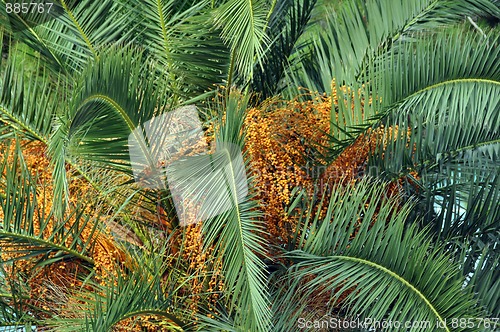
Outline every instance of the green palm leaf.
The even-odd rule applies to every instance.
[[[108,199],[111,199],[105,193],[111,186],[103,181],[103,173],[89,166],[89,162],[84,162],[80,155],[72,156],[67,152],[68,138],[62,129],[66,128],[62,123],[68,124],[69,108],[66,95],[75,93],[71,84],[66,84],[60,76],[55,79],[42,69],[37,68],[43,62],[37,59],[34,63],[32,58],[23,53],[26,48],[18,44],[13,44],[10,48],[10,53],[8,59],[2,61],[2,71],[0,79],[0,117],[2,130],[1,139],[10,139],[18,134],[27,139],[40,141],[50,146],[49,152],[52,152],[54,168],[54,178],[60,180],[54,181],[54,185],[56,197],[55,202],[67,203],[66,164],[70,163],[78,175],[83,177]],[[54,211],[62,215],[61,204],[54,204]],[[57,151],[65,153],[57,153],[52,151]]]
[[[62,332],[67,331],[79,331],[106,332],[114,329],[117,324],[128,319],[133,319],[143,316],[156,316],[164,319],[162,326],[170,331],[186,331],[191,329],[191,324],[186,322],[188,313],[180,309],[181,304],[184,308],[190,300],[188,296],[181,296],[179,291],[193,276],[182,276],[177,267],[165,265],[164,257],[169,254],[163,243],[161,248],[157,248],[156,252],[143,252],[142,254],[130,252],[133,256],[135,266],[133,270],[126,272],[117,267],[120,272],[110,277],[106,284],[98,283],[89,279],[84,280],[85,287],[75,291],[69,295],[75,301],[71,309],[79,314],[75,317],[54,317],[45,322],[54,331]]]
[[[472,35],[458,31],[454,33],[446,33],[427,41],[419,42],[415,48],[409,45],[386,59],[397,66],[393,66],[388,63],[382,65],[384,74],[380,75],[380,86],[388,84],[394,89],[376,90],[385,92],[382,98],[389,105],[393,103],[386,112],[389,116],[385,124],[398,126],[402,128],[413,128],[409,144],[416,147],[415,153],[411,156],[416,164],[431,168],[438,163],[445,164],[447,160],[461,160],[472,167],[478,167],[484,171],[490,171],[484,162],[492,161],[498,156],[500,144],[499,138],[500,117],[497,111],[500,103],[500,70],[494,64],[499,55],[498,47],[498,36],[493,36],[485,43],[483,37],[477,34]],[[403,153],[402,139],[397,139],[387,147],[387,158]],[[397,162],[394,166],[387,165],[388,170],[401,170],[402,164]],[[414,57],[405,55],[411,48],[416,52]],[[407,75],[401,75],[401,71],[406,71]],[[466,43],[471,47],[462,47]],[[410,71],[406,68],[417,68]]]
[[[253,1],[249,0],[229,0],[217,8],[215,16],[215,23],[222,28],[221,37],[229,46],[231,50],[231,56],[228,81],[228,89],[234,82],[233,78],[236,72],[243,83],[252,78],[254,65],[257,61],[262,67],[262,61],[269,42],[266,32],[269,10],[268,6],[266,1],[262,0]]]
[[[270,319],[269,301],[266,289],[265,266],[261,258],[265,256],[265,242],[262,236],[264,232],[257,203],[252,199],[254,195],[245,176],[246,166],[241,156],[243,141],[241,130],[248,98],[241,100],[238,94],[232,93],[226,106],[225,119],[216,136],[216,149],[214,154],[190,157],[173,164],[167,170],[167,177],[174,195],[181,190],[187,198],[180,207],[184,207],[191,201],[200,206],[195,220],[203,220],[202,230],[204,235],[204,247],[216,247],[217,256],[222,258],[225,289],[227,293],[227,304],[229,316],[234,317],[236,329],[242,331],[268,331]]]
[[[392,100],[396,103],[386,111],[387,118],[382,121],[385,125],[412,129],[409,138],[405,133],[395,136],[387,133],[383,138],[386,142],[371,159],[370,166],[386,176],[394,178],[413,170],[417,170],[421,179],[416,181],[423,190],[423,204],[431,209],[425,208],[425,221],[433,223],[436,233],[441,237],[449,239],[455,236],[469,237],[484,232],[483,239],[492,236],[499,238],[494,233],[498,226],[499,210],[494,206],[498,196],[498,157],[500,153],[500,115],[498,111],[500,103],[500,71],[494,63],[498,55],[498,36],[490,36],[485,43],[482,35],[459,32],[445,33],[427,41],[421,42],[413,49],[416,57],[403,55],[411,50],[409,45],[389,58],[398,66],[384,65],[384,74],[379,77],[384,83],[395,87],[392,97],[388,92],[386,100]],[[405,68],[422,68],[421,70],[409,71]],[[437,216],[429,212],[439,208]],[[406,71],[407,75],[401,75],[401,71]],[[464,42],[470,47],[462,47]]]
[[[500,296],[498,295],[500,292],[500,262],[499,255],[492,250],[491,251],[492,246],[486,246],[482,251],[479,259],[468,259],[464,265],[470,264],[474,264],[474,267],[470,270],[466,268],[464,272],[468,273],[473,272],[470,283],[477,294],[481,301],[492,317],[497,317],[500,313]]]
[[[353,83],[368,68],[372,59],[384,56],[385,52],[399,42],[411,39],[411,35],[421,31],[428,31],[463,19],[468,15],[498,15],[498,7],[490,1],[485,0],[471,1],[443,1],[439,0],[399,1],[377,0],[364,1],[350,0],[343,3],[335,8],[329,10],[328,20],[322,23],[325,27],[319,34],[309,52],[313,53],[313,57],[303,56],[305,60],[313,63],[305,63],[291,68],[290,77],[295,77],[297,86],[305,87],[312,91],[331,93],[331,82],[335,77],[337,82]],[[294,70],[300,71],[294,74]]]
[[[364,180],[354,186],[334,187],[324,218],[313,217],[311,213],[307,213],[301,231],[302,237],[297,240],[298,249],[285,255],[295,263],[284,277],[285,293],[276,306],[278,311],[291,301],[301,304],[287,318],[291,323],[281,320],[277,323],[285,328],[297,323],[299,317],[311,318],[306,307],[318,296],[322,300],[327,314],[331,315],[340,296],[346,297],[341,303],[347,312],[347,319],[360,315],[362,321],[367,317],[372,319],[403,322],[430,321],[432,330],[460,331],[465,329],[453,328],[450,323],[452,317],[479,317],[481,313],[470,291],[464,290],[462,286],[464,281],[457,266],[451,263],[449,257],[433,247],[426,234],[417,230],[415,225],[405,226],[405,222],[412,206],[407,204],[398,208],[397,198],[384,199],[385,187],[380,183]],[[444,328],[436,328],[436,321],[442,323]],[[421,330],[417,328],[407,328],[408,332]]]
[[[140,2],[135,9],[140,19],[139,26],[137,30],[137,38],[143,41],[143,45],[160,65],[156,69],[159,77],[167,79],[172,92],[181,96],[195,96],[195,93],[202,93],[212,88],[212,84],[221,83],[226,74],[229,54],[216,32],[206,28],[206,24],[210,18],[208,10],[208,1],[202,1],[190,6],[179,6],[178,1],[168,0],[150,0]]]
[[[305,47],[297,44],[310,22],[312,13],[318,1],[312,0],[297,1],[287,0],[282,1],[277,1],[269,18],[269,22],[266,30],[270,40],[269,49],[266,50],[266,56],[262,61],[262,65],[256,64],[254,68],[254,76],[252,80],[252,87],[254,92],[260,94],[260,99],[264,100],[281,92],[284,87],[285,71],[288,66],[292,56],[296,54],[298,47]]]
[[[155,113],[163,111],[170,100],[167,91],[155,82],[143,76],[145,65],[148,69],[148,63],[144,64],[140,60],[142,55],[134,50],[126,48],[120,51],[113,50],[103,54],[95,64],[89,66],[84,70],[81,80],[74,90],[71,102],[66,104],[66,114],[58,118],[56,127],[52,134],[49,145],[49,150],[54,167],[53,176],[55,184],[55,195],[63,204],[67,195],[66,163],[79,165],[78,159],[94,163],[95,166],[114,169],[123,172],[130,173],[130,159],[128,147],[128,137],[136,127],[152,118]],[[144,156],[151,156],[146,145],[141,145]],[[56,213],[61,213],[64,209],[64,204]],[[93,174],[86,174],[86,178],[91,179]],[[157,162],[150,160],[151,164]]]
[[[131,31],[130,27],[134,25],[134,17],[131,12],[126,12],[122,4],[114,1],[101,1],[97,2],[89,0],[75,2],[62,0],[58,4],[64,13],[41,25],[35,26],[28,25],[19,18],[1,12],[1,20],[10,22],[15,30],[14,35],[16,39],[21,40],[42,56],[49,68],[55,71],[70,74],[81,71],[92,58],[96,57],[100,49],[111,44],[122,44]],[[2,0],[3,4],[7,1]]]
[[[93,260],[88,254],[93,245],[93,234],[96,226],[91,227],[91,218],[84,215],[81,208],[72,209],[65,219],[58,224],[52,215],[46,213],[38,208],[40,203],[36,199],[36,179],[32,177],[24,163],[18,141],[14,148],[13,161],[10,166],[7,162],[9,155],[4,154],[0,166],[0,174],[2,174],[0,185],[0,207],[3,213],[3,220],[1,221],[0,240],[3,250],[13,253],[16,260],[37,257],[40,265],[50,264],[60,260],[70,258],[79,259],[87,263],[93,264]],[[82,233],[89,226],[91,231],[87,241],[83,240]],[[35,219],[39,221],[38,230],[35,226]]]
[[[11,53],[7,60],[2,61],[2,68],[0,80],[0,120],[7,124],[9,130],[14,130],[25,135],[29,138],[43,142],[47,142],[52,129],[52,120],[59,108],[57,96],[60,92],[61,88],[54,88],[53,83],[47,74],[37,69],[31,70],[24,65],[27,57],[20,52],[16,46],[12,46]]]

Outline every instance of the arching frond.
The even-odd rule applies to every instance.
[[[122,44],[127,41],[128,34],[134,30],[130,28],[134,25],[134,17],[133,13],[125,11],[126,7],[120,2],[112,1],[98,1],[86,0],[82,1],[64,0],[56,2],[54,10],[59,7],[59,12],[50,20],[38,25],[29,24],[18,15],[8,15],[4,10],[6,1],[2,0],[1,19],[10,22],[11,29],[16,39],[21,40],[28,45],[44,59],[47,67],[54,71],[72,75],[82,70],[89,61],[97,56],[98,52],[104,47],[115,44]],[[42,13],[46,18],[47,13]]]
[[[179,301],[190,301],[189,297],[195,295],[184,296],[180,294],[180,288],[192,278],[200,276],[182,276],[176,274],[176,270],[166,265],[164,258],[169,253],[164,243],[157,252],[131,253],[133,258],[133,269],[125,273],[112,274],[106,283],[98,283],[90,279],[84,281],[86,286],[74,291],[69,295],[72,300],[71,309],[79,314],[72,316],[54,317],[45,323],[55,331],[59,332],[74,331],[93,331],[106,332],[118,327],[120,323],[127,322],[127,326],[134,329],[134,320],[144,317],[157,317],[161,319],[162,326],[169,331],[191,331],[192,324],[187,320],[188,314],[176,307]],[[117,261],[117,269],[122,269]]]
[[[169,96],[161,85],[144,77],[144,64],[139,53],[135,50],[125,49],[120,51],[115,50],[105,54],[94,64],[87,67],[84,71],[81,81],[75,88],[71,102],[66,105],[67,113],[59,118],[50,140],[49,150],[54,166],[53,177],[56,184],[55,195],[63,202],[67,192],[66,163],[76,164],[78,160],[93,162],[96,166],[109,168],[130,173],[130,158],[128,144],[128,137],[139,125],[151,119],[155,113],[163,111],[169,101]],[[149,155],[147,147],[142,146],[145,157]]]
[[[384,198],[385,185],[365,179],[354,186],[335,187],[323,219],[307,214],[301,230],[302,238],[297,241],[298,249],[285,255],[294,263],[278,285],[283,284],[284,295],[275,306],[278,313],[289,302],[297,303],[297,307],[286,310],[286,319],[278,319],[278,324],[284,331],[296,324],[299,318],[312,319],[316,313],[307,310],[312,301],[322,301],[324,315],[335,315],[333,309],[341,305],[346,311],[348,319],[357,317],[363,322],[367,316],[374,321],[388,320],[402,322],[429,321],[432,330],[456,331],[450,324],[451,317],[479,317],[481,313],[470,291],[462,289],[464,280],[457,265],[452,264],[449,257],[433,246],[427,235],[417,230],[416,225],[404,225],[411,208],[410,204],[398,207],[397,198]],[[420,331],[421,327],[406,329],[410,331]],[[438,322],[443,328],[436,327]]]
[[[266,256],[263,225],[256,201],[251,199],[256,196],[246,175],[246,166],[242,154],[243,142],[242,129],[248,98],[242,98],[236,93],[232,93],[226,106],[225,117],[216,136],[216,151],[212,154],[185,158],[167,168],[167,176],[171,188],[175,188],[187,198],[182,200],[180,205],[194,220],[203,222],[204,246],[207,248],[216,247],[217,255],[222,261],[225,287],[227,294],[226,306],[230,316],[234,317],[236,329],[242,331],[268,331],[271,317],[264,270],[265,266],[261,258]],[[190,206],[191,201],[194,206]]]
[[[484,15],[498,16],[498,7],[490,1],[485,0],[471,1],[450,1],[430,0],[408,1],[373,0],[365,1],[352,0],[344,2],[339,6],[329,10],[328,20],[322,23],[325,27],[311,49],[312,57],[304,57],[311,62],[291,69],[297,69],[297,73],[290,73],[291,77],[296,77],[295,85],[305,87],[312,91],[331,93],[331,82],[335,78],[337,82],[351,84],[368,69],[373,58],[381,57],[396,44],[411,39],[413,34],[424,31],[431,31],[450,23],[462,20],[467,16]]]

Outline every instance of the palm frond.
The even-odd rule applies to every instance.
[[[233,317],[238,330],[247,331],[268,331],[270,319],[269,301],[266,286],[264,264],[261,257],[265,257],[265,242],[262,236],[264,232],[257,203],[251,199],[254,195],[246,176],[246,165],[242,158],[243,137],[241,133],[248,97],[241,99],[237,93],[232,92],[226,106],[225,118],[216,136],[216,149],[214,154],[189,157],[174,163],[167,168],[167,180],[174,196],[182,194],[184,198],[177,204],[180,217],[184,208],[185,214],[192,217],[192,221],[203,221],[202,227],[205,248],[215,247],[217,254],[222,260],[225,289],[229,316]],[[192,206],[193,201],[196,206]]]
[[[300,232],[303,236],[297,241],[298,249],[285,255],[294,262],[281,284],[288,286],[276,307],[276,311],[284,308],[286,303],[301,303],[298,307],[287,312],[286,318],[290,323],[280,320],[279,326],[289,327],[301,317],[310,318],[312,314],[307,308],[316,298],[321,301],[326,315],[333,315],[340,304],[346,311],[346,318],[365,317],[380,321],[429,321],[433,329],[438,330],[436,322],[440,323],[446,331],[457,330],[450,325],[451,317],[479,317],[481,313],[471,292],[463,289],[464,280],[457,265],[452,264],[449,257],[433,246],[425,233],[417,230],[415,225],[404,225],[412,206],[408,204],[398,207],[398,198],[384,198],[385,185],[365,179],[354,186],[334,187],[324,218],[318,218],[307,214]],[[419,328],[408,328],[409,332]]]
[[[491,317],[497,317],[500,313],[500,262],[499,255],[492,250],[493,246],[485,246],[478,258],[467,259],[464,270],[466,276],[472,274],[469,284],[477,295],[481,303],[489,313]],[[472,268],[470,265],[471,263],[475,265]]]
[[[85,69],[81,82],[75,89],[75,94],[68,111],[68,119],[61,119],[62,128],[67,131],[68,147],[70,155],[97,162],[114,164],[118,168],[120,164],[129,165],[128,145],[128,137],[138,125],[152,118],[155,113],[163,111],[168,104],[168,93],[153,81],[148,80],[143,76],[144,70],[141,53],[133,49],[125,49],[119,50],[112,50],[103,54],[102,58]]]
[[[61,8],[62,13],[55,15],[54,18],[40,25],[34,26],[30,25],[20,17],[9,16],[10,22],[14,29],[13,34],[17,40],[20,40],[28,45],[44,59],[49,68],[56,72],[62,72],[69,74],[82,70],[89,61],[97,56],[99,49],[115,44],[121,44],[125,42],[134,25],[134,17],[131,12],[127,12],[122,2],[108,1],[101,1],[97,2],[89,0],[81,1],[69,1],[61,0],[55,4]],[[2,0],[3,4],[7,2]]]
[[[2,211],[3,219],[1,224],[0,237],[3,252],[12,255],[11,261],[36,257],[40,266],[53,263],[68,258],[81,260],[89,264],[93,264],[93,260],[89,254],[93,244],[92,235],[96,228],[97,223],[92,224],[92,219],[84,214],[82,207],[72,209],[61,223],[57,223],[52,215],[40,208],[36,191],[36,179],[32,177],[23,160],[19,144],[17,141],[14,147],[7,146],[7,151],[13,151],[12,154],[3,154],[0,172],[2,175],[0,185],[0,207]],[[88,240],[83,239],[82,233],[86,228],[90,231]],[[13,162],[9,165],[8,160],[10,156]]]
[[[305,75],[302,79],[300,73],[291,76],[297,78],[296,85],[305,87],[312,91],[331,93],[331,83],[334,78],[338,84],[351,84],[356,81],[359,76],[363,74],[373,59],[382,56],[397,43],[412,39],[411,35],[423,31],[429,31],[453,22],[457,22],[463,19],[468,15],[478,15],[492,13],[498,14],[498,7],[491,2],[483,0],[475,1],[441,1],[437,0],[401,1],[376,0],[364,1],[353,0],[342,3],[339,8],[330,10],[330,19],[323,23],[327,26],[314,42],[314,46],[309,50],[317,56],[305,58],[314,63],[298,67],[297,70],[306,70]]]
[[[432,227],[435,238],[445,248],[467,247],[468,268],[464,270],[466,277],[480,262],[482,250],[498,241],[498,232],[500,212],[496,203],[499,194],[498,179],[498,158],[500,146],[499,136],[500,118],[497,110],[500,102],[500,72],[495,62],[498,57],[498,36],[492,32],[485,37],[477,32],[458,29],[434,35],[403,46],[398,50],[394,50],[383,60],[377,61],[368,88],[364,89],[364,95],[380,96],[379,100],[369,105],[361,106],[361,97],[355,95],[354,112],[347,107],[339,107],[339,118],[347,119],[359,127],[351,127],[353,132],[364,132],[369,126],[359,125],[363,116],[373,114],[372,123],[385,125],[377,150],[370,158],[368,168],[379,176],[391,179],[397,179],[415,170],[419,175],[404,186],[410,193],[419,197],[418,208],[414,210],[413,217],[420,215],[422,224]],[[362,116],[355,119],[349,118],[354,113]],[[496,249],[492,249],[490,257],[495,257]]]
[[[387,127],[400,128],[396,135],[394,129],[386,130],[380,141],[378,150],[370,160],[370,169],[375,169],[381,175],[391,178],[397,178],[413,170],[418,172],[420,178],[414,181],[420,188],[420,196],[426,213],[424,217],[425,223],[433,223],[436,234],[443,238],[449,239],[455,236],[468,237],[490,230],[484,236],[498,228],[499,210],[494,206],[498,196],[498,157],[500,153],[500,116],[498,110],[500,102],[500,72],[494,64],[498,55],[498,36],[489,36],[486,43],[481,35],[459,32],[446,33],[426,42],[421,42],[414,47],[408,46],[390,57],[392,65],[383,65],[384,74],[380,76],[383,83],[396,88],[391,94],[388,90],[382,99],[395,105],[386,109],[382,123]],[[411,50],[415,52],[415,56],[403,55]],[[407,68],[422,68],[414,71]],[[461,47],[465,42],[469,47]],[[407,75],[400,75],[404,70]]]
[[[266,51],[266,55],[262,62],[262,65],[256,64],[254,68],[254,75],[252,81],[252,87],[254,92],[259,94],[261,101],[279,93],[285,87],[282,86],[285,75],[285,70],[289,65],[290,58],[296,51],[296,44],[301,37],[310,22],[312,12],[317,2],[316,0],[305,0],[301,1],[283,0],[277,2],[270,16],[268,26],[266,30],[270,40],[269,48]]]
[[[438,150],[449,144],[463,144],[464,151],[448,151],[453,155],[475,148],[476,144],[468,145],[474,139],[474,135],[453,136],[450,124],[449,120],[462,124],[468,115],[462,111],[477,106],[486,117],[484,125],[488,127],[497,125],[498,117],[494,110],[499,100],[495,97],[498,87],[499,70],[494,64],[498,54],[498,38],[492,34],[486,43],[481,35],[476,32],[467,32],[461,29],[456,30],[438,31],[438,33],[411,43],[404,43],[384,57],[378,59],[371,65],[366,75],[362,76],[358,82],[351,85],[336,87],[335,91],[338,99],[338,108],[332,108],[332,134],[339,140],[354,140],[358,135],[367,131],[370,127],[382,124],[420,130],[416,137],[423,139],[428,126],[435,128],[445,123],[448,134],[443,136],[437,146]],[[480,145],[495,144],[495,130],[489,129],[480,134],[486,139]],[[392,137],[401,150],[404,132],[399,131],[399,140]],[[446,151],[434,150],[434,154],[440,158],[447,156]],[[461,92],[472,99],[459,98],[455,99],[455,91]],[[484,148],[484,153],[476,154],[480,156],[486,154],[493,155],[491,148]],[[477,136],[480,128],[474,126],[469,129]],[[463,47],[464,43],[478,46],[474,48]],[[424,154],[422,150],[418,153],[421,160]],[[396,168],[401,167],[401,157]],[[420,144],[415,138],[411,143]],[[454,137],[455,141],[450,141],[450,135]],[[393,140],[385,135],[387,141]],[[444,108],[446,112],[437,112]]]
[[[497,244],[500,240],[500,207],[498,203],[500,196],[499,177],[498,170],[480,182],[475,175],[467,176],[462,175],[458,176],[456,170],[451,172],[444,171],[438,176],[442,179],[438,182],[430,182],[414,179],[413,185],[407,183],[406,188],[414,188],[415,183],[418,183],[418,190],[409,191],[418,199],[417,207],[413,212],[412,218],[421,218],[420,223],[431,229],[432,238],[443,250],[454,255],[457,261],[461,263],[463,275],[470,280],[469,285],[475,289],[481,304],[485,306],[490,313],[494,313],[498,307],[496,304],[500,297],[497,293],[489,291],[489,287],[495,287],[494,278],[497,269],[494,268],[499,256],[499,249]]]
[[[78,160],[92,162],[97,166],[131,173],[128,139],[136,127],[152,118],[155,113],[164,111],[169,101],[169,95],[162,87],[144,76],[144,66],[149,66],[140,61],[141,55],[136,50],[126,48],[120,51],[112,50],[102,55],[97,62],[89,66],[84,70],[81,81],[75,88],[71,103],[66,103],[66,114],[59,117],[49,143],[49,153],[52,157],[54,168],[53,172],[55,195],[63,204],[67,195],[66,163],[78,165]],[[143,144],[141,148],[144,156],[150,156],[148,148]],[[141,136],[137,141],[144,142]],[[150,164],[158,161],[154,160]]]
[[[256,63],[262,66],[262,61],[269,42],[266,32],[269,9],[266,1],[262,0],[253,1],[247,0],[228,0],[223,4],[217,8],[215,16],[215,24],[222,28],[221,37],[230,48],[231,52],[230,65],[228,75],[228,89],[230,89],[235,82],[234,76],[239,75],[239,81],[245,83],[252,78],[254,65]]]
[[[14,265],[8,270],[5,265],[0,265],[0,290],[1,294],[0,303],[0,325],[5,329],[6,326],[14,328],[17,328],[21,326],[37,326],[38,321],[26,312],[26,300],[29,298],[28,293],[29,286],[19,277],[19,273]],[[31,307],[32,310],[35,307]]]
[[[212,88],[212,84],[221,83],[226,76],[227,66],[229,59],[229,54],[216,31],[206,30],[206,22],[211,19],[207,7],[208,1],[201,1],[191,6],[180,6],[177,1],[169,0],[151,0],[142,2],[134,8],[140,18],[137,30],[137,39],[142,41],[145,48],[155,61],[161,65],[156,68],[159,77],[168,80],[171,92],[180,96],[192,97],[197,93],[201,93]]]
[[[121,322],[132,319],[128,324],[133,326],[133,320],[142,316],[154,316],[163,318],[163,327],[171,331],[180,331],[189,330],[192,325],[185,320],[189,314],[174,306],[181,300],[185,301],[184,306],[190,301],[188,296],[179,296],[179,289],[194,276],[183,276],[178,274],[178,270],[173,266],[167,266],[164,260],[165,255],[169,255],[164,244],[162,250],[161,248],[156,252],[132,253],[134,268],[127,272],[117,265],[118,273],[112,274],[106,283],[97,283],[89,279],[84,280],[84,287],[74,291],[70,296],[74,302],[72,310],[79,313],[76,317],[55,317],[45,322],[54,331],[62,332],[67,331],[99,331],[106,332],[112,330]]]
[[[54,115],[59,111],[59,105],[57,97],[62,89],[54,87],[50,77],[41,70],[28,68],[24,65],[26,57],[21,51],[17,52],[17,46],[11,47],[9,58],[2,60],[2,68],[0,80],[0,120],[8,125],[8,129],[22,133],[30,139],[47,142],[52,128],[52,122]]]

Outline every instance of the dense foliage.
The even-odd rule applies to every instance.
[[[16,12],[12,1],[0,1],[1,66],[0,75],[0,325],[11,328],[65,331],[246,331],[347,330],[330,322],[400,322],[404,326],[384,325],[388,331],[493,331],[500,327],[500,71],[500,3],[496,0],[219,0],[208,1],[143,0],[56,0],[52,11]],[[153,153],[155,140],[171,127],[153,124],[152,119],[187,114],[196,109],[201,138],[194,144],[175,146],[173,155]],[[147,155],[147,165],[138,176],[133,159],[133,147]],[[156,169],[163,172],[157,185],[149,183]],[[191,199],[179,208],[179,190]],[[186,123],[172,121],[175,127],[193,129]],[[368,326],[358,326],[351,330],[374,331]],[[222,176],[207,176],[222,168]]]

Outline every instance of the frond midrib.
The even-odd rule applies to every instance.
[[[160,21],[160,24],[162,32],[163,46],[164,46],[165,52],[167,58],[167,62],[170,68],[171,63],[170,62],[170,50],[168,44],[167,32],[165,20],[163,13],[163,9],[161,4],[161,0],[157,0],[157,3],[158,17]]]
[[[93,265],[94,261],[91,257],[86,256],[75,250],[59,244],[46,240],[40,238],[35,236],[18,233],[11,232],[7,232],[0,229],[0,237],[7,238],[15,238],[30,242],[31,243],[35,243],[40,244],[47,247],[51,247],[68,253]]]
[[[92,44],[89,37],[87,35],[75,17],[72,12],[68,7],[64,0],[61,0],[61,3],[64,9],[77,29],[81,35],[81,36],[91,52],[93,53],[93,55],[97,57],[97,53]]]
[[[378,45],[382,45],[383,44],[390,40],[393,44],[407,31],[422,18],[432,10],[438,4],[439,0],[434,0],[436,1],[431,2],[428,6],[420,11],[414,16],[409,18],[403,26],[398,29],[394,29],[387,37],[381,39]],[[387,55],[383,52],[377,55],[377,49],[374,49],[370,46],[368,46],[364,55],[360,62],[355,74],[355,77],[359,77],[360,73],[367,69],[363,65],[369,58],[373,56],[377,57]]]
[[[397,40],[400,36],[403,33],[409,30],[411,26],[415,24],[422,18],[436,7],[439,2],[439,0],[434,0],[436,1],[431,2],[427,7],[422,10],[413,17],[403,26],[401,30],[396,33],[393,38],[393,42]]]
[[[10,112],[8,108],[0,104],[0,112],[4,114],[19,126],[23,129],[27,131],[32,135],[42,142],[46,144],[48,143],[47,139],[33,129],[27,124],[23,122],[20,118],[16,117],[14,113]],[[18,129],[20,128],[16,128],[14,129]]]
[[[80,107],[86,104],[96,100],[100,100],[106,103],[112,107],[125,122],[129,130],[134,136],[139,144],[142,152],[147,159],[150,166],[155,165],[151,157],[148,149],[143,142],[142,137],[139,133],[135,131],[136,128],[133,121],[128,115],[123,107],[117,102],[113,99],[106,95],[102,94],[95,94],[86,98],[82,103]]]
[[[66,67],[62,65],[61,61],[59,59],[52,51],[44,41],[22,17],[15,13],[13,13],[18,19],[22,21],[22,22],[26,28],[36,39],[39,42],[45,47],[56,61],[60,67],[61,69],[62,67],[63,71],[67,73],[67,71]],[[5,4],[5,1],[1,1],[4,2]]]
[[[439,88],[439,87],[459,83],[484,83],[496,85],[500,85],[500,81],[495,80],[491,79],[479,78],[456,78],[454,79],[446,80],[436,83],[427,86],[412,93],[408,96],[404,98],[406,100],[411,99],[420,94],[431,90]]]
[[[478,143],[471,144],[457,148],[452,150],[442,151],[437,152],[437,154],[441,155],[443,157],[450,157],[452,158],[463,152],[470,150],[472,150],[485,146],[491,145],[500,144],[500,138],[496,138],[496,139],[489,140]],[[429,165],[437,160],[434,158],[432,159],[427,159],[420,162],[417,164],[425,165]]]
[[[361,134],[365,134],[372,128],[380,124],[392,115],[400,110],[402,105],[407,101],[412,99],[422,93],[448,85],[456,84],[479,83],[483,83],[497,85],[500,87],[500,81],[491,79],[475,78],[456,78],[454,79],[446,80],[429,85],[416,91],[405,97],[402,97],[399,101],[395,101],[383,112],[376,114],[376,118],[366,122],[362,128],[363,124],[357,125],[351,129],[355,130],[356,135],[351,138],[347,138],[346,141],[351,143],[343,147],[342,151],[353,143]]]
[[[447,327],[446,322],[441,316],[437,310],[430,301],[427,297],[408,281],[404,278],[395,272],[381,265],[369,260],[357,257],[347,256],[341,256],[337,255],[335,256],[331,256],[328,258],[336,260],[347,261],[361,264],[366,265],[379,270],[402,283],[405,286],[416,294],[431,310],[435,315],[447,332],[451,330]]]
[[[231,191],[233,195],[233,200],[234,200],[238,224],[238,229],[239,239],[241,246],[243,256],[245,261],[242,267],[245,271],[245,275],[247,275],[247,280],[249,280],[248,275],[249,275],[248,266],[248,261],[252,261],[247,257],[247,251],[243,249],[245,242],[243,234],[243,226],[241,216],[241,211],[239,205],[237,195],[236,197],[237,189],[234,181],[230,181],[232,187]],[[236,179],[234,172],[233,163],[228,149],[224,150],[227,155],[228,160],[231,172],[231,179]],[[252,292],[250,291],[253,310],[254,315],[256,315],[255,308],[259,306],[255,302],[255,300]],[[258,316],[254,318],[259,318]]]

